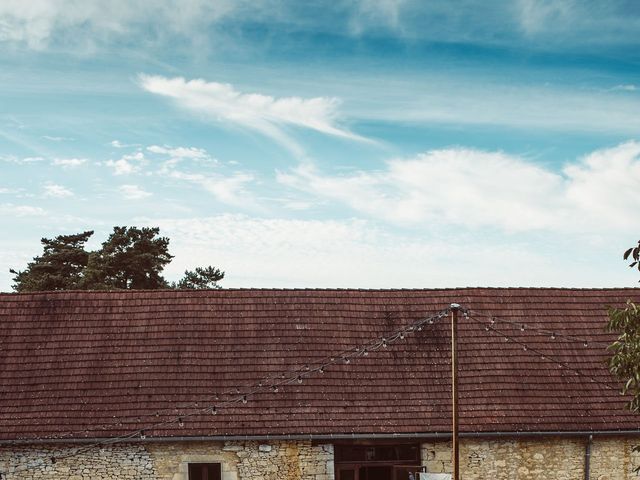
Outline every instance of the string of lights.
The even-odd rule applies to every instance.
[[[305,365],[295,367],[282,373],[262,378],[255,383],[227,389],[219,393],[215,393],[201,399],[168,409],[160,410],[148,415],[158,417],[172,414],[177,411],[199,409],[200,405],[220,401],[221,398],[239,395],[252,395],[270,388],[276,394],[280,386],[297,382],[302,383],[303,379],[316,372],[324,373],[325,368],[340,362],[347,364],[356,356],[367,356],[369,352],[384,348],[398,340],[404,339],[406,335],[416,330],[421,330],[424,326],[433,324],[437,319],[445,317],[451,311],[447,309],[430,317],[423,318],[386,336],[360,346],[350,347],[334,354]],[[75,435],[99,430],[103,427],[114,427],[113,422],[95,425],[91,430],[85,429],[67,432],[42,438],[48,438],[61,439],[71,437]],[[118,424],[128,420],[136,421],[140,416],[118,417]],[[234,397],[228,401],[232,404],[237,403]]]
[[[370,352],[384,349],[400,340],[404,340],[407,335],[424,330],[424,326],[429,326],[450,314],[450,307],[435,314],[418,320],[383,337],[379,337],[364,344],[349,348],[331,356],[323,358],[313,363],[302,366],[298,366],[277,376],[266,377],[251,385],[226,390],[220,394],[208,396],[207,407],[200,407],[200,402],[189,403],[193,411],[179,414],[169,419],[138,428],[120,436],[109,438],[79,447],[65,454],[53,455],[48,458],[49,463],[54,464],[60,460],[76,456],[94,449],[125,442],[134,438],[145,439],[150,432],[176,424],[180,427],[184,426],[186,419],[207,414],[215,415],[222,410],[238,403],[246,404],[250,398],[262,392],[270,392],[277,393],[285,385],[303,382],[305,378],[317,373],[322,374],[328,367],[339,364],[349,365],[354,358],[368,356]],[[11,469],[11,474],[30,470],[46,465],[46,459],[41,461]],[[231,397],[215,403],[211,403],[226,396]],[[0,471],[0,480],[4,480],[4,474]],[[120,417],[120,421],[133,417]],[[79,433],[88,431],[85,429],[74,432]],[[66,438],[66,434],[54,438]],[[160,412],[156,412],[155,416],[160,416]]]
[[[532,331],[538,334],[547,336],[553,340],[557,339],[572,342],[582,343],[586,348],[589,343],[587,339],[565,334],[557,331],[536,327],[525,323],[509,320],[493,315],[472,310],[467,310],[464,312],[467,316],[471,314],[489,319],[492,325],[499,323],[507,324],[518,329],[522,332],[528,331]]]
[[[195,416],[215,415],[236,404],[246,404],[251,398],[264,393],[278,393],[286,384],[303,383],[304,379],[318,373],[322,374],[329,367],[340,364],[347,365],[353,360],[359,357],[365,357],[379,349],[384,349],[414,332],[420,331],[427,325],[431,325],[448,315],[451,310],[447,308],[434,315],[420,319],[387,335],[358,346],[348,348],[335,354],[301,366],[297,366],[278,375],[270,375],[251,384],[225,390],[218,394],[209,395],[203,400],[188,403],[177,408],[161,410],[149,415],[158,417],[178,411],[168,419],[149,424],[119,436],[109,438],[73,449],[66,453],[54,455],[31,464],[14,467],[10,472],[15,473],[45,466],[49,461],[52,465],[58,461],[85,453],[98,448],[125,442],[134,438],[143,440],[154,431],[177,424],[180,428],[185,426],[185,421]],[[561,339],[582,343],[585,348],[590,343],[585,339],[509,320],[482,312],[461,308],[464,318],[470,320],[483,327],[485,331],[501,336],[505,341],[520,345],[524,351],[548,361],[610,390],[618,390],[613,382],[606,382],[577,369],[539,349],[532,347],[525,342],[495,327],[497,322],[516,327],[522,332],[531,331],[544,335],[552,340]],[[98,430],[94,428],[90,430],[84,429],[55,436],[56,439],[67,438],[72,434]],[[118,425],[138,417],[118,417]],[[7,475],[0,471],[0,480],[5,480]],[[481,317],[489,320],[484,321],[474,317]],[[113,427],[113,423],[101,425]]]
[[[486,332],[493,332],[503,337],[507,341],[520,345],[524,351],[532,355],[537,355],[543,360],[549,361],[556,364],[560,367],[573,372],[577,375],[583,377],[608,389],[613,390],[618,390],[614,382],[606,382],[592,376],[572,367],[565,362],[561,361],[538,349],[532,347],[522,341],[499,330],[490,323],[486,323],[470,315],[466,315],[465,318],[474,322],[482,326]],[[588,346],[588,343],[583,343],[583,345]]]

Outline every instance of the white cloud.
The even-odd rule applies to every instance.
[[[72,141],[74,139],[69,137],[53,136],[45,135],[41,138],[51,141],[56,142],[68,141]]]
[[[88,159],[80,158],[57,158],[52,161],[53,166],[60,166],[64,168],[71,168],[78,167],[86,163]]]
[[[194,147],[178,147],[174,148],[166,146],[151,145],[146,149],[152,153],[163,154],[174,158],[185,159],[206,159],[210,157],[206,150]]]
[[[626,91],[630,92],[637,91],[638,89],[637,85],[631,84],[621,84],[623,85],[618,85],[614,86],[611,90],[618,91]]]
[[[519,8],[519,18],[522,29],[528,34],[532,35],[548,29],[550,25],[561,22],[568,22],[570,18],[576,14],[573,0],[564,1],[560,2],[552,0],[518,0],[517,4]]]
[[[152,153],[169,157],[157,172],[160,175],[177,180],[194,184],[203,188],[214,196],[220,202],[245,209],[258,209],[255,199],[246,187],[255,180],[254,175],[248,172],[238,171],[227,173],[210,168],[220,168],[219,162],[210,156],[206,150],[194,147],[175,147],[152,145],[145,149]],[[186,160],[191,160],[200,163],[204,162],[208,164],[208,169],[199,168],[196,172],[184,168],[180,163]]]
[[[348,206],[355,210],[389,222],[412,225],[447,224],[473,228],[494,227],[509,231],[549,230],[583,232],[596,232],[611,229],[626,231],[636,227],[631,220],[640,209],[640,143],[630,142],[614,148],[595,152],[557,172],[507,154],[456,148],[430,151],[410,159],[398,159],[387,162],[386,168],[378,171],[362,171],[347,175],[331,176],[321,174],[313,166],[303,165],[292,172],[277,174],[280,183]]]
[[[108,41],[114,37],[130,36],[137,28],[145,27],[154,29],[159,37],[167,32],[189,35],[197,25],[213,22],[231,10],[235,3],[229,0],[167,0],[163,1],[151,0],[140,0],[133,2],[118,0],[106,2],[98,0],[86,0],[79,2],[72,0],[30,0],[26,2],[19,0],[3,0],[0,4],[0,41],[14,42],[24,44],[33,49],[44,49],[51,43],[56,41],[76,47],[94,48],[98,44]]]
[[[18,157],[14,155],[0,155],[0,161],[17,164],[31,164],[41,162],[45,160],[44,157]]]
[[[625,244],[612,246],[613,255],[608,256],[600,249],[584,244],[549,238],[550,247],[533,249],[527,242],[520,242],[512,237],[494,239],[475,235],[468,235],[455,229],[447,236],[421,235],[409,236],[387,229],[371,221],[357,220],[293,220],[277,218],[259,218],[240,215],[220,215],[206,218],[184,218],[146,219],[145,224],[159,226],[163,234],[171,238],[171,250],[175,257],[167,270],[168,278],[179,278],[185,269],[211,264],[226,271],[224,287],[338,287],[373,288],[477,286],[528,286],[533,285],[600,286],[621,283],[626,270],[614,261]]]
[[[138,147],[141,145],[139,144],[127,144],[123,143],[118,140],[114,140],[110,142],[110,145],[115,148],[121,149],[123,148]]]
[[[236,90],[232,85],[214,82],[208,82],[198,79],[188,81],[181,77],[167,78],[160,76],[140,75],[141,87],[150,92],[172,98],[179,106],[207,116],[212,119],[257,131],[297,153],[301,153],[301,149],[285,130],[287,126],[301,127],[330,135],[354,140],[369,141],[337,125],[339,100],[335,98],[318,97],[306,99],[298,97],[289,97],[275,98],[271,96],[255,93],[243,93]]]
[[[74,195],[72,191],[63,186],[52,183],[44,185],[44,196],[46,197],[59,198],[63,198],[70,197]]]
[[[253,196],[246,188],[247,185],[254,181],[254,176],[246,172],[237,172],[227,175],[216,174],[188,173],[175,170],[167,172],[169,177],[179,180],[190,182],[200,186],[210,193],[219,201],[229,205],[244,208],[257,208],[255,200]]]
[[[144,190],[137,185],[129,184],[124,184],[126,185],[121,185],[118,189],[120,193],[125,199],[134,200],[138,200],[142,199],[147,198],[153,194]]]
[[[123,155],[119,160],[106,160],[105,165],[113,169],[114,175],[126,175],[139,172],[144,164],[147,162],[142,152],[135,152],[137,153]]]
[[[0,216],[19,217],[44,216],[47,212],[43,209],[41,207],[37,207],[25,205],[17,205],[10,203],[4,203],[0,205]]]
[[[354,3],[356,14],[352,15],[350,19],[350,30],[352,34],[361,35],[364,31],[379,27],[387,28],[396,31],[401,30],[401,16],[402,8],[408,3],[407,0],[360,0]]]

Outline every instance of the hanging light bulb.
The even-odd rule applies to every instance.
[[[526,345],[523,346],[523,351],[525,351],[525,353],[528,349]]]
[[[364,351],[362,352],[363,356],[368,356],[369,354],[369,352],[366,348],[362,350]]]
[[[485,331],[489,332],[490,330],[491,329],[487,326],[485,326]]]
[[[523,332],[525,331],[525,326],[523,323],[520,328],[520,331]]]
[[[349,364],[350,362],[350,358],[348,357],[344,357],[344,362],[345,364]]]
[[[297,379],[298,384],[302,384],[303,380],[301,376],[298,376]]]
[[[324,366],[322,366],[319,368],[319,372],[322,374],[326,373],[325,372]]]
[[[555,332],[552,332],[550,337],[553,341],[554,340],[556,339],[556,335]]]
[[[399,339],[400,338],[402,340],[406,339],[405,338],[405,332],[403,331],[401,332],[400,333]]]
[[[423,330],[423,326],[421,323],[419,326],[418,324],[417,331],[419,331],[419,332]]]
[[[212,415],[217,415],[217,409],[215,405],[211,407],[210,411]]]
[[[246,404],[248,400],[247,399],[247,395],[243,395],[242,398],[242,403],[245,404]]]
[[[273,385],[272,388],[273,392],[276,393],[280,390],[279,389],[277,385]]]
[[[387,348],[388,346],[388,344],[386,338],[383,338],[381,343],[383,348]]]
[[[588,347],[588,342],[585,340],[583,344],[584,347]]]
[[[496,321],[494,317],[492,317],[490,321],[491,325],[494,325]]]
[[[429,318],[428,320],[428,324],[431,325],[434,323],[434,319],[433,318]]]
[[[184,422],[182,418],[180,416],[178,419],[178,424],[180,427],[184,427]]]
[[[145,438],[146,440],[146,434],[144,430],[140,430],[140,438],[144,440]]]

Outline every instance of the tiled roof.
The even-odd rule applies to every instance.
[[[52,437],[105,437],[123,434],[192,411],[180,407],[197,401],[199,409],[209,404],[204,400],[228,388],[250,384],[261,378],[301,366],[386,334],[456,302],[467,308],[550,331],[588,338],[588,347],[513,326],[496,324],[502,331],[604,383],[612,380],[606,368],[607,346],[614,337],[604,332],[607,305],[622,306],[628,298],[640,302],[640,289],[499,289],[480,288],[427,290],[271,290],[249,289],[205,291],[72,292],[0,295],[0,440]],[[189,417],[182,428],[176,425],[148,431],[149,436],[186,436],[446,432],[450,430],[450,330],[447,318],[395,344],[345,364],[334,365],[304,381],[283,387],[278,393],[268,391],[216,414]],[[559,431],[638,429],[638,417],[625,411],[626,398],[610,390],[492,333],[472,320],[461,319],[459,328],[460,428],[462,432]]]

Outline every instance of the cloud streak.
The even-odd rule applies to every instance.
[[[152,194],[146,191],[137,185],[131,184],[123,184],[118,189],[119,193],[126,199],[131,200],[139,200],[147,198],[151,196]]]
[[[187,80],[181,77],[167,78],[162,76],[140,75],[140,84],[143,89],[151,93],[170,98],[179,106],[193,112],[204,115],[208,118],[223,123],[259,132],[296,153],[301,153],[302,149],[286,130],[287,127],[297,127],[344,139],[369,142],[370,141],[339,126],[338,121],[339,117],[338,108],[340,102],[337,98],[319,97],[305,99],[300,97],[284,97],[278,98],[257,93],[244,93],[237,90],[231,85],[217,82],[207,82],[201,79]]]
[[[74,196],[74,193],[66,187],[52,183],[49,183],[44,186],[44,196],[52,198],[65,198],[69,197]]]
[[[532,250],[529,244],[509,238],[490,239],[457,232],[443,239],[425,235],[404,235],[368,220],[297,220],[278,218],[262,218],[229,214],[200,218],[156,218],[147,220],[146,224],[160,226],[163,233],[172,239],[172,252],[176,257],[167,270],[169,278],[179,278],[183,271],[194,267],[193,259],[197,257],[199,264],[214,264],[226,271],[224,287],[353,287],[357,288],[485,286],[545,285],[552,286],[602,286],[620,282],[626,272],[610,265],[612,258],[590,262],[582,261],[594,252],[590,245],[559,241],[556,237],[550,240],[551,247]],[[571,264],[571,258],[579,259],[569,269],[558,269],[558,263]]]
[[[609,229],[625,231],[635,228],[630,219],[637,215],[640,208],[640,143],[629,142],[610,149],[600,150],[564,167],[561,171],[553,171],[520,158],[502,153],[456,148],[430,151],[412,158],[390,160],[384,169],[375,171],[361,171],[347,175],[325,175],[310,165],[303,165],[291,172],[280,172],[277,179],[280,183],[325,200],[329,199],[372,217],[396,224],[427,226],[431,224],[459,225],[470,228],[497,228],[508,232],[549,231],[594,233]]]

